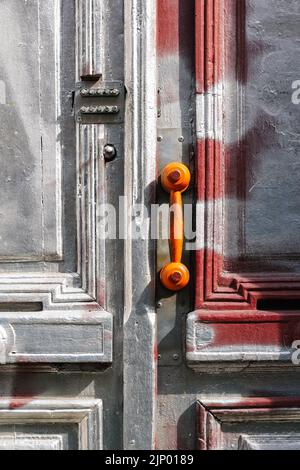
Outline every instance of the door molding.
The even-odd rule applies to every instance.
[[[267,397],[237,398],[202,400],[197,402],[197,448],[202,451],[207,450],[223,450],[225,445],[231,450],[268,450],[276,447],[277,449],[284,448],[288,444],[295,449],[299,446],[299,434],[293,433],[286,431],[285,425],[289,424],[293,425],[300,420],[300,397],[290,397]],[[267,432],[260,433],[260,428],[253,430],[253,424],[265,427],[272,425],[273,429]],[[230,442],[225,444],[226,432],[230,436],[226,439]],[[282,431],[280,428],[283,423]]]
[[[155,245],[150,236],[150,227],[145,239],[134,240],[131,208],[138,203],[144,206],[138,219],[139,226],[144,228],[149,221],[151,203],[155,203],[156,161],[157,92],[156,77],[156,0],[125,0],[125,83],[127,90],[127,99],[125,115],[125,223],[126,227],[124,288],[125,294],[124,323],[124,425],[123,429],[125,449],[153,449],[155,441],[155,411],[157,372],[155,293]]]
[[[19,436],[15,428],[14,435],[18,444],[35,450],[51,448],[55,450],[61,450],[68,449],[65,436],[60,434],[58,430],[56,435],[52,425],[62,424],[71,428],[75,425],[78,442],[78,450],[101,450],[103,446],[103,409],[102,400],[96,399],[40,399],[27,402],[27,399],[22,397],[15,397],[12,402],[11,399],[1,398],[0,403],[0,421],[1,425],[12,425],[16,426],[29,425],[37,427],[36,431],[28,432]],[[1,435],[1,441],[2,445],[11,448],[12,444],[12,437],[6,433]],[[53,429],[52,434],[44,434],[39,431],[39,425],[48,426]]]
[[[43,45],[32,59],[39,64],[41,71],[50,81],[42,80],[40,119],[43,146],[39,143],[43,170],[41,196],[42,216],[36,219],[38,235],[40,230],[42,239],[52,234],[51,242],[60,247],[60,257],[48,254],[56,251],[44,248],[38,259],[29,253],[27,259],[17,256],[11,259],[2,259],[0,278],[0,324],[3,333],[0,363],[29,362],[97,362],[108,363],[112,361],[112,338],[113,318],[111,313],[106,311],[106,270],[104,224],[101,220],[100,205],[106,201],[105,163],[101,157],[104,135],[104,126],[75,124],[71,101],[72,89],[81,78],[98,79],[102,74],[103,35],[104,19],[102,0],[78,0],[73,4],[64,5],[61,0],[51,2],[51,8],[45,8],[44,2],[36,3],[41,22],[36,26]],[[63,67],[65,49],[75,51],[76,60],[68,62],[67,71]],[[64,165],[74,168],[64,179],[62,168],[62,158],[65,157]],[[69,143],[72,160],[64,156],[62,149]],[[79,330],[83,339],[87,334],[90,350],[79,339]],[[19,232],[19,247],[23,247],[22,237],[30,236]],[[73,180],[68,189],[63,179]],[[68,84],[64,84],[64,74],[70,76]],[[62,243],[64,233],[69,233],[69,238]],[[36,314],[34,304],[42,306]],[[26,306],[32,305],[34,311],[26,310]],[[29,201],[26,210],[33,211]],[[18,307],[23,304],[25,309],[20,312]],[[62,135],[68,133],[67,143]],[[62,335],[66,338],[66,342],[62,342]],[[8,313],[4,308],[8,304]],[[47,63],[52,73],[47,70]],[[51,133],[46,133],[49,126]],[[16,219],[22,215],[17,213]]]
[[[289,311],[288,302],[286,308],[267,307],[272,300],[291,301],[300,299],[300,275],[293,271],[293,264],[298,262],[299,254],[282,253],[273,257],[251,257],[245,249],[244,228],[234,228],[244,223],[246,191],[245,141],[249,133],[256,131],[260,124],[256,121],[248,124],[243,102],[247,80],[246,20],[247,9],[245,0],[234,2],[230,0],[219,0],[212,2],[196,0],[196,55],[197,109],[197,225],[200,234],[196,256],[195,312],[189,315],[187,325],[187,359],[190,365],[198,369],[201,364],[216,362],[227,367],[229,362],[234,367],[249,362],[265,362],[277,366],[279,362],[291,364],[292,343],[300,338],[300,313],[294,308]],[[226,220],[225,209],[232,200],[237,202],[230,207],[232,220]],[[230,238],[229,249],[226,257],[225,240]]]

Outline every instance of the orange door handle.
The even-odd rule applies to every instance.
[[[189,270],[185,265],[181,263],[183,250],[184,232],[183,207],[182,200],[182,193],[188,189],[190,183],[191,177],[189,169],[184,165],[180,163],[171,163],[164,168],[161,174],[161,182],[162,186],[166,192],[170,193],[170,245],[171,263],[164,266],[160,273],[160,278],[163,285],[168,289],[172,291],[180,291],[188,285],[190,278]]]

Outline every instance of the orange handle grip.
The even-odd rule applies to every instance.
[[[161,270],[160,277],[162,284],[168,289],[172,291],[180,291],[188,285],[190,278],[189,270],[185,265],[181,263],[183,250],[184,232],[183,207],[182,200],[182,193],[188,189],[190,183],[191,177],[189,169],[184,165],[180,163],[171,163],[164,168],[161,175],[161,182],[164,189],[170,193],[170,241],[171,263],[168,264]]]

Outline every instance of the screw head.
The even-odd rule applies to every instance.
[[[181,282],[183,276],[181,272],[179,271],[175,271],[175,272],[171,274],[170,278],[169,278],[171,282],[175,283],[173,284],[179,284],[177,283]]]
[[[104,157],[106,161],[111,161],[116,157],[117,153],[115,146],[110,144],[106,144],[104,148]]]
[[[173,183],[175,183],[179,181],[181,177],[181,172],[179,170],[175,170],[173,171],[168,175],[168,179]]]
[[[180,357],[179,354],[175,353],[177,354],[173,354],[173,359],[174,361],[178,361]]]

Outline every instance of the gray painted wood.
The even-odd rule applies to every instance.
[[[1,446],[3,449],[18,450],[70,450],[73,448],[80,450],[100,450],[102,447],[103,431],[102,424],[102,404],[101,400],[72,399],[34,400],[28,403],[16,404],[13,410],[10,400],[0,399],[0,429],[4,427],[5,431],[1,437]],[[72,443],[69,435],[75,428],[75,438]],[[13,432],[7,433],[14,425]],[[53,429],[57,429],[57,434],[53,434]],[[28,427],[26,434],[23,432]]]
[[[90,63],[89,75],[98,75],[100,64],[101,38],[96,34],[103,27],[99,1],[77,2],[54,0],[47,1],[14,1],[1,3],[1,62],[2,95],[1,145],[1,155],[3,162],[0,211],[1,222],[0,235],[0,303],[4,302],[17,314],[7,319],[4,313],[0,315],[0,324],[6,331],[6,323],[14,336],[14,346],[1,357],[2,362],[28,361],[57,362],[110,362],[112,358],[112,315],[104,311],[105,274],[103,270],[101,226],[97,208],[105,198],[105,186],[100,184],[102,176],[99,162],[104,135],[104,126],[75,126],[72,105],[72,92],[75,88],[75,82],[82,74],[82,62]],[[18,305],[29,302],[42,304],[42,314],[34,320],[32,314],[18,315]],[[57,308],[62,311],[56,319],[50,312]],[[94,47],[97,39],[100,47]],[[79,340],[85,338],[85,345]]]
[[[151,240],[149,223],[150,205],[155,202],[156,165],[155,161],[156,147],[156,30],[155,22],[156,14],[156,1],[125,0],[125,82],[128,92],[125,132],[125,218],[127,238],[125,244],[125,284],[124,335],[124,421],[123,428],[125,449],[152,449],[154,445],[155,428],[156,378],[156,325],[155,302],[155,242]],[[131,208],[136,204],[144,205],[140,215],[132,219]],[[133,238],[138,225],[141,229],[141,235],[138,240]]]
[[[62,446],[66,448],[100,448],[103,444],[104,448],[120,448],[122,444],[122,363],[123,288],[123,270],[119,268],[123,254],[122,241],[101,240],[100,232],[103,228],[97,208],[104,202],[115,204],[123,190],[123,126],[96,126],[76,128],[72,104],[73,93],[81,68],[82,49],[78,48],[76,36],[84,32],[84,25],[77,31],[74,19],[80,14],[75,8],[85,7],[88,2],[23,0],[16,2],[1,2],[2,45],[10,41],[9,48],[3,47],[0,74],[0,105],[3,117],[12,99],[18,104],[18,115],[1,120],[1,154],[6,170],[0,175],[6,209],[1,211],[1,226],[11,252],[1,244],[0,261],[0,355],[4,363],[14,359],[6,350],[13,344],[25,353],[39,352],[35,359],[46,361],[44,365],[31,364],[28,355],[16,364],[0,365],[1,390],[7,398],[7,410],[17,409],[26,422],[10,425],[12,414],[0,426],[1,441],[8,447],[38,448]],[[123,39],[124,31],[123,0],[100,0],[88,4],[98,10],[89,12],[89,27],[94,28],[93,45],[89,44],[89,53],[96,51],[92,71],[108,80],[124,80]],[[104,401],[103,422],[93,412],[80,414],[84,421],[79,429],[70,403],[69,415],[59,421],[46,422],[53,409],[47,409],[42,423],[32,409],[26,416],[24,408],[42,397],[47,401],[62,402],[67,410],[69,401]],[[108,142],[116,144],[119,158],[107,165],[103,158],[103,146]],[[20,180],[5,181],[10,169]],[[19,166],[13,167],[13,154],[21,155]],[[117,328],[113,341],[111,328],[113,317]],[[113,343],[117,361],[111,364]],[[63,351],[61,364],[52,364]],[[104,9],[105,15],[99,14],[99,5]],[[45,146],[41,153],[41,135]],[[43,47],[38,54],[38,40]],[[18,138],[13,131],[21,130]],[[20,65],[16,70],[15,57]],[[11,440],[12,426],[15,439]],[[23,179],[23,166],[27,173]],[[33,143],[29,149],[28,138]],[[16,97],[11,91],[16,88]],[[103,57],[101,64],[99,52]]]

